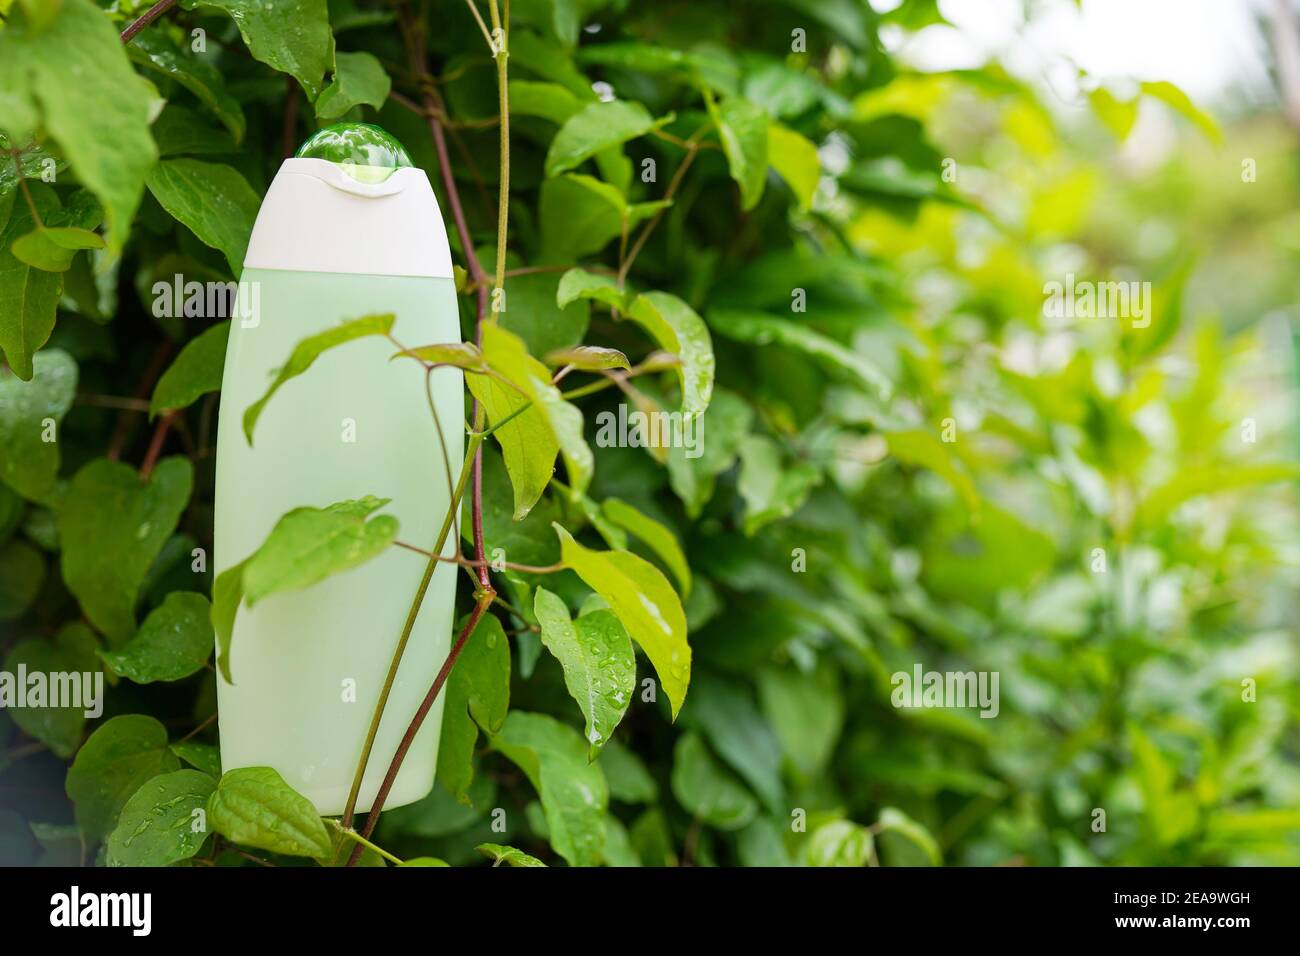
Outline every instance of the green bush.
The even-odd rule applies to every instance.
[[[461,521],[467,560],[506,546],[513,563],[460,592],[460,612],[485,612],[447,682],[438,784],[427,800],[386,811],[368,839],[394,862],[531,865],[1293,864],[1300,861],[1294,374],[1295,148],[1267,116],[1234,118],[1228,135],[1169,83],[1114,89],[1083,73],[1068,116],[1000,67],[922,74],[893,61],[879,36],[943,22],[934,0],[906,0],[883,15],[861,0],[637,3],[630,0],[514,0],[507,31],[495,35],[496,3],[391,3],[182,0],[124,40],[150,3],[0,0],[0,329],[0,671],[102,671],[109,683],[101,717],[61,708],[0,708],[0,862],[234,865],[311,859],[338,865],[360,841],[263,767],[220,773],[215,685],[241,586],[192,558],[211,553],[215,420],[228,321],[153,315],[155,281],[236,279],[260,198],[283,158],[319,126],[371,121],[394,133],[433,182],[448,221],[466,343],[422,356],[462,366],[492,428],[513,414],[528,426],[491,435],[482,445],[485,552],[474,548],[472,492]],[[295,513],[300,529],[258,552],[308,584],[389,548],[394,533],[373,499]],[[605,447],[597,423],[618,407],[703,414],[703,450]],[[1109,318],[1056,311],[1050,285],[1077,281],[1151,283],[1145,311]],[[915,707],[900,678],[921,671],[997,677],[988,706]],[[1124,158],[1141,110],[1174,124],[1180,148],[1145,173]],[[359,541],[346,557],[308,562],[310,545],[333,534]],[[329,348],[385,330],[383,317],[358,318]],[[508,94],[508,162],[500,149],[502,93]],[[510,308],[491,311],[502,277]]]

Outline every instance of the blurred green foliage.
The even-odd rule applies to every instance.
[[[1300,684],[1294,275],[1299,269],[1295,136],[1270,112],[1228,117],[1222,129],[1168,83],[1112,88],[1081,72],[1071,100],[1043,93],[997,66],[921,74],[890,58],[879,35],[943,23],[933,0],[907,0],[883,15],[861,0],[637,3],[626,0],[514,0],[509,51],[513,121],[509,265],[547,267],[511,278],[506,324],[537,355],[585,341],[643,359],[656,345],[597,277],[626,263],[621,223],[664,215],[627,274],[632,289],[669,292],[705,320],[717,369],[701,458],[595,446],[594,478],[580,500],[550,490],[520,523],[498,450],[485,454],[486,542],[526,565],[558,561],[555,519],[598,548],[625,544],[669,574],[683,597],[695,667],[676,723],[665,694],[637,695],[594,764],[555,649],[543,654],[534,600],[573,634],[610,625],[585,575],[499,574],[505,605],[485,628],[511,638],[479,647],[451,683],[438,786],[425,801],[386,812],[375,839],[394,855],[468,863],[648,865],[1247,864],[1300,862]],[[232,279],[255,207],[288,144],[338,116],[374,120],[395,133],[441,191],[434,149],[391,6],[339,0],[302,5],[303,30],[225,15],[241,3],[184,4],[138,36],[128,57],[144,83],[121,95],[118,122],[140,134],[147,102],[155,148],[136,178],[110,161],[126,144],[87,143],[49,94],[22,99],[38,72],[14,76],[0,119],[16,164],[0,173],[0,342],[12,371],[0,371],[0,648],[4,667],[116,667],[101,721],[0,710],[0,862],[77,859],[77,823],[93,845],[153,790],[201,802],[216,784],[213,671],[159,666],[146,653],[186,591],[211,592],[211,574],[192,570],[191,549],[211,546],[214,343],[225,336],[211,320],[151,314],[155,278]],[[472,235],[486,248],[496,235],[496,70],[464,3],[419,6]],[[0,78],[91,34],[105,78],[129,67],[107,40],[149,4],[67,0],[48,28],[23,4],[0,3]],[[891,674],[923,670],[999,673],[999,713],[893,707]],[[1149,319],[1052,317],[1044,309],[1046,282],[1150,282]],[[147,486],[131,487],[131,464],[150,456],[142,411],[180,347],[212,331],[167,384],[184,397],[165,459]],[[78,581],[112,535],[110,503],[164,515],[149,545],[121,542],[110,616]],[[52,226],[94,231],[108,209],[113,249],[78,246],[67,256],[13,245],[35,229],[27,196]],[[307,829],[314,820],[279,778],[230,780],[218,792],[229,805],[275,799]],[[138,758],[113,794],[96,787],[105,749],[135,721]],[[686,379],[673,370],[637,379],[638,401],[676,408]],[[655,205],[698,130],[711,130],[667,209]],[[612,389],[580,400],[590,442],[596,415],[631,399]],[[623,104],[583,130],[567,122],[597,100],[592,84]],[[594,290],[556,300],[562,266],[583,265]],[[24,425],[57,420],[57,455]]]

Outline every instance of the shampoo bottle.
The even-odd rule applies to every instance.
[[[251,446],[242,431],[243,412],[261,396],[298,341],[354,318],[393,312],[392,338],[408,346],[461,340],[447,235],[432,186],[395,139],[376,127],[352,122],[321,130],[280,167],[263,202],[250,238],[227,349],[217,440],[213,569],[218,574],[254,553],[286,511],[372,495],[392,500],[383,510],[400,520],[399,539],[427,548],[433,545],[450,500],[446,468],[457,476],[464,451],[462,372],[446,366],[431,374],[432,402],[441,423],[441,441],[425,395],[425,369],[410,359],[389,361],[398,347],[379,335],[360,339],[324,352],[306,373],[286,383],[264,408]],[[302,590],[274,594],[238,611],[232,632],[230,683],[217,675],[222,769],[271,766],[325,816],[343,812],[377,699],[426,561],[416,553],[393,546],[369,562]],[[434,576],[403,657],[367,767],[357,809],[368,809],[403,734],[449,649],[457,567],[444,562]],[[419,800],[432,788],[441,722],[441,697],[412,744],[386,805],[393,807]],[[445,555],[453,555],[459,542],[448,540]]]

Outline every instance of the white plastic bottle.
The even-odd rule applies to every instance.
[[[216,458],[214,570],[218,574],[255,552],[282,515],[299,506],[319,507],[368,495],[392,499],[383,511],[400,519],[399,540],[427,548],[433,545],[450,500],[443,450],[426,398],[424,369],[412,359],[390,360],[397,346],[380,336],[359,339],[325,352],[306,373],[286,383],[262,411],[251,447],[241,430],[245,409],[263,395],[273,376],[301,339],[363,315],[394,312],[393,338],[408,346],[461,340],[448,240],[435,196],[424,171],[413,167],[399,143],[374,126],[343,124],[319,132],[283,164],[267,192],[251,235],[226,357]],[[426,561],[418,553],[392,546],[369,562],[300,591],[275,594],[237,612],[231,646],[231,684],[217,675],[222,770],[269,765],[327,816],[343,811],[375,704]],[[438,567],[407,646],[367,768],[357,809],[368,809],[404,731],[449,649],[457,567],[449,562]],[[441,697],[404,760],[386,807],[418,801],[432,788],[441,721]],[[431,386],[454,481],[464,453],[464,404],[461,371],[444,367],[432,373]],[[455,553],[454,534],[444,553]]]

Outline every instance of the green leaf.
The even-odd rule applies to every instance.
[[[331,855],[331,840],[324,824],[311,802],[291,788],[274,769],[267,767],[253,767],[233,770],[224,774],[208,802],[208,822],[210,827],[231,841],[239,844],[294,856],[328,859]]]
[[[349,321],[299,341],[264,395],[246,409],[243,419],[244,433],[250,445],[256,423],[264,408],[271,398],[285,382],[306,372],[321,354],[332,348],[366,336],[375,335],[387,336],[391,330],[395,317],[392,313],[368,315]]]
[[[382,107],[388,98],[392,83],[380,62],[374,55],[364,52],[338,52],[335,57],[335,68],[333,81],[320,95],[315,104],[317,118],[324,120],[334,119],[343,115],[356,106],[364,104],[378,109]]]
[[[528,400],[533,405],[494,433],[501,445],[506,466],[515,490],[516,519],[522,518],[532,508],[550,481],[556,448],[564,456],[570,484],[576,493],[583,493],[591,481],[593,455],[584,437],[581,411],[560,397],[547,368],[529,354],[521,338],[493,323],[486,323],[482,328],[484,357],[492,371],[512,384],[508,385],[494,377],[471,375],[467,383],[472,393],[483,403],[489,422],[494,425],[512,414]]]
[[[217,780],[221,775],[220,751],[217,746],[192,740],[184,740],[171,745],[171,751],[183,761]]]
[[[13,202],[19,189],[19,172],[21,168],[21,178],[27,180],[29,186],[38,185],[38,181],[47,170],[52,171],[56,178],[67,170],[67,164],[58,154],[52,143],[49,149],[33,142],[20,150],[16,163],[12,151],[11,139],[0,131],[0,150],[7,154],[7,160],[0,163],[0,229],[6,222]]]
[[[637,296],[626,314],[643,327],[663,349],[679,357],[682,362],[678,369],[682,392],[681,412],[688,415],[700,414],[707,409],[712,394],[716,364],[709,331],[704,322],[687,303],[669,293],[654,291]]]
[[[803,849],[802,858],[805,865],[815,867],[862,867],[868,865],[874,850],[874,841],[871,833],[867,828],[848,820],[832,820],[816,828],[810,835]]]
[[[484,375],[472,375],[464,378],[469,390],[481,403],[490,425],[505,422],[492,433],[497,439],[515,495],[515,520],[523,520],[537,503],[555,471],[555,457],[559,454],[560,446],[536,403],[523,407],[530,401],[510,386]],[[529,360],[545,371],[546,366],[534,359]]]
[[[71,757],[80,743],[88,712],[93,713],[104,704],[102,696],[96,699],[96,675],[101,669],[95,654],[98,639],[86,625],[76,622],[65,626],[54,639],[29,639],[15,644],[4,660],[4,672],[15,676],[20,666],[25,667],[27,674],[41,673],[45,675],[48,687],[47,694],[53,694],[56,673],[69,675],[69,692],[80,689],[80,705],[56,707],[50,697],[38,704],[31,700],[32,689],[28,687],[28,706],[13,708],[10,713],[15,724],[30,736],[46,744],[54,755],[63,759]]]
[[[738,830],[747,825],[758,813],[758,802],[749,791],[712,757],[701,738],[693,733],[686,733],[679,738],[674,749],[671,783],[673,793],[679,804],[691,814],[713,827],[724,830]]]
[[[1153,356],[1166,347],[1176,336],[1189,310],[1184,308],[1184,298],[1189,279],[1197,263],[1194,256],[1186,255],[1175,265],[1154,290],[1150,303],[1149,328],[1139,328],[1126,323],[1124,329],[1124,348],[1136,359]]]
[[[599,864],[604,846],[604,819],[608,803],[607,787],[599,765],[588,762],[585,742],[575,730],[548,716],[515,710],[509,713],[499,734],[493,738],[492,746],[519,767],[529,779],[541,800],[552,848],[572,866],[594,866]]]
[[[626,551],[628,547],[628,538],[626,532],[609,520],[596,502],[583,494],[572,502],[585,520],[591,524],[594,529],[610,548],[620,551]]]
[[[174,530],[190,496],[194,471],[188,459],[174,455],[159,462],[147,481],[142,481],[133,468],[121,463],[96,458],[84,466],[72,480],[58,513],[59,536],[63,545],[62,573],[69,590],[76,596],[89,620],[109,638],[110,644],[121,643],[135,632],[134,610],[140,587],[153,561]]]
[[[240,173],[230,166],[188,158],[162,159],[149,174],[147,184],[151,193],[168,213],[187,227],[205,244],[224,253],[233,275],[240,275],[253,224],[260,206],[260,199]]]
[[[510,645],[498,618],[490,614],[484,614],[467,640],[446,682],[444,711],[436,777],[440,785],[464,803],[469,804],[469,788],[474,779],[473,758],[480,728],[489,738],[500,731],[508,713],[511,669]]]
[[[1160,846],[1171,846],[1187,838],[1198,830],[1198,801],[1193,793],[1178,788],[1177,769],[1149,736],[1134,722],[1130,721],[1127,730],[1133,757],[1132,764],[1144,806],[1146,827]]]
[[[614,614],[608,611],[596,611],[573,621],[563,600],[539,585],[534,595],[534,611],[541,629],[541,641],[562,666],[566,687],[586,719],[585,735],[589,745],[589,756],[593,759],[622,719],[635,691],[636,667],[634,652],[627,632]]]
[[[777,123],[771,123],[768,128],[767,153],[771,165],[791,189],[803,210],[809,209],[820,180],[820,163],[816,146],[803,136]]]
[[[1172,83],[1166,81],[1142,82],[1140,87],[1142,94],[1149,96],[1162,102],[1190,121],[1215,145],[1223,143],[1223,134],[1214,118],[1196,106],[1184,91]]]
[[[207,120],[189,109],[169,103],[153,123],[152,131],[160,156],[164,157],[182,154],[209,154],[232,153],[236,148],[234,139],[228,132],[211,125]]]
[[[436,837],[459,833],[482,819],[497,802],[498,788],[496,782],[489,776],[481,774],[475,777],[463,801],[457,799],[448,789],[439,771],[438,778],[429,794],[420,800],[400,807],[385,810],[382,824],[378,832],[381,841],[413,836]]]
[[[890,452],[898,460],[930,469],[945,479],[960,495],[968,508],[975,510],[980,507],[980,499],[972,479],[948,446],[931,432],[923,429],[890,431],[884,435]]]
[[[778,738],[754,704],[749,692],[737,683],[720,679],[706,673],[698,679],[692,707],[682,719],[687,727],[703,733],[714,752],[739,774],[772,813],[781,812],[786,802],[780,775],[782,752]]]
[[[109,255],[115,258],[121,250],[141,197],[145,177],[157,156],[149,130],[153,88],[135,73],[114,25],[91,0],[62,0],[58,14],[47,29],[35,31],[22,15],[13,15],[0,34],[0,91],[0,125],[16,143],[30,141],[41,127],[54,138],[77,178],[103,205],[108,226],[106,236]]]
[[[670,703],[674,720],[684,701],[691,674],[691,650],[686,638],[686,620],[680,601],[667,580],[653,565],[626,551],[594,551],[578,543],[564,528],[555,523],[564,563],[608,603],[631,637],[643,649],[655,668]]]
[[[765,184],[768,161],[768,116],[763,109],[740,97],[730,97],[719,106],[710,97],[707,101],[709,111],[718,129],[731,176],[740,187],[742,210],[752,209],[761,198]]]
[[[630,364],[625,354],[616,349],[593,346],[578,346],[570,349],[559,350],[549,353],[546,357],[546,363],[555,366],[570,366],[581,370],[630,369]]]
[[[221,389],[230,325],[230,320],[219,322],[188,342],[155,386],[150,406],[151,417],[165,410],[186,408],[202,396]]]
[[[518,65],[546,80],[561,84],[581,100],[590,101],[596,98],[589,79],[574,65],[571,54],[560,45],[527,30],[520,30],[509,38],[509,53],[511,66]]]
[[[602,510],[608,519],[642,541],[661,559],[678,581],[680,593],[685,597],[689,596],[691,588],[691,574],[688,562],[673,532],[663,524],[643,514],[635,508],[620,499],[610,497],[602,501]]]
[[[210,60],[186,50],[166,29],[147,29],[140,32],[126,48],[132,61],[174,81],[194,95],[228,130],[235,146],[242,141],[245,133],[246,121],[238,100],[228,92],[221,72]],[[161,144],[155,127],[155,138]]]
[[[542,184],[539,211],[542,233],[542,243],[548,254],[562,261],[575,259],[597,252],[623,233],[627,219],[627,205],[622,192],[615,187],[588,175],[569,173],[546,181]]]
[[[243,572],[249,560],[245,560],[219,573],[214,581],[211,611],[211,619],[214,631],[217,662],[220,673],[227,683],[233,683],[230,667],[230,652],[234,624],[238,609],[244,597]]]
[[[107,858],[110,866],[166,866],[192,857],[198,853],[207,837],[206,806],[218,782],[212,777],[196,770],[182,769],[150,779],[132,795],[123,808],[116,827],[107,840]]]
[[[1143,500],[1140,506],[1141,521],[1152,527],[1161,525],[1172,511],[1185,502],[1199,496],[1278,482],[1286,482],[1300,479],[1300,462],[1270,462],[1255,464],[1245,464],[1232,467],[1219,466],[1212,468],[1185,469],[1152,490]]]
[[[671,116],[655,120],[640,103],[619,101],[589,103],[566,121],[552,140],[545,162],[546,177],[553,177],[576,167],[602,150],[621,144],[650,132],[671,121]]]
[[[545,867],[546,865],[536,858],[515,848],[497,844],[485,843],[477,846],[476,850],[493,861],[494,868],[503,864],[512,867]]]
[[[877,826],[880,833],[897,833],[919,847],[933,866],[942,866],[942,853],[936,840],[925,827],[895,807],[883,807],[880,813]]]
[[[975,516],[959,508],[946,511],[922,543],[922,579],[930,592],[937,597],[960,601],[990,610],[1002,590],[1011,589],[1024,593],[1048,572],[1056,558],[1056,546],[1052,537],[1028,525],[1013,514],[986,502]]]
[[[210,606],[207,598],[197,593],[176,591],[169,594],[164,601],[147,616],[139,631],[122,649],[115,651],[101,651],[99,655],[115,673],[139,684],[180,680],[201,670],[213,651],[213,630],[210,618]]]
[[[1099,87],[1088,93],[1088,99],[1094,113],[1115,137],[1121,141],[1126,139],[1137,119],[1139,102],[1137,98],[1121,100],[1104,87]]]
[[[837,341],[796,322],[756,312],[721,309],[709,312],[709,326],[724,337],[759,346],[781,346],[809,356],[877,394],[881,400],[888,399],[892,392],[892,383],[873,362]]]
[[[601,750],[598,761],[605,775],[611,798],[626,803],[653,803],[658,797],[658,786],[639,756],[616,739],[610,739]]]
[[[167,730],[158,720],[144,715],[126,715],[113,718],[100,725],[81,747],[67,775],[66,792],[74,804],[77,822],[92,842],[96,842],[112,832],[123,809],[132,795],[151,778],[180,769],[177,759],[168,749]]]
[[[812,673],[804,673],[791,667],[766,667],[757,674],[758,691],[763,712],[780,740],[787,760],[807,779],[813,779],[827,767],[844,724],[846,708],[842,692],[832,670],[824,667]]]
[[[244,564],[242,589],[249,606],[272,594],[305,588],[335,574],[355,568],[381,553],[391,544],[398,532],[398,519],[389,515],[380,515],[368,521],[367,516],[391,500],[368,496],[362,499],[339,502],[322,509],[307,507],[294,509],[280,518],[264,542]]]
[[[1214,816],[1209,822],[1207,828],[1207,838],[1213,840],[1236,841],[1243,839],[1262,839],[1295,832],[1300,826],[1300,810],[1284,809],[1263,809],[1250,811],[1225,811]]]
[[[581,63],[616,67],[638,73],[679,74],[685,79],[689,79],[695,75],[696,71],[707,66],[707,55],[644,42],[620,42],[616,41],[585,46],[578,53],[578,58]]]
[[[740,865],[747,867],[789,867],[795,865],[785,844],[781,826],[769,818],[759,817],[738,833],[736,849]]]
[[[738,489],[745,503],[744,533],[752,537],[761,527],[794,514],[806,501],[812,489],[822,482],[822,475],[816,465],[804,460],[787,464],[777,443],[766,436],[754,434],[744,437],[739,446],[741,465]]]
[[[700,442],[699,456],[688,457],[686,448],[676,445],[668,449],[668,467],[670,486],[683,502],[689,517],[696,518],[713,495],[717,476],[728,470],[734,465],[742,440],[752,427],[753,411],[745,401],[727,390],[719,389],[714,392],[708,409],[699,427],[708,440]]]
[[[499,547],[511,560],[521,564],[546,565],[559,561],[559,544],[550,526],[551,521],[560,517],[559,502],[554,498],[545,498],[521,520],[514,520],[514,501],[510,482],[503,460],[496,450],[488,448],[483,452],[483,522],[486,552],[489,556]],[[472,542],[472,503],[466,500],[461,528],[464,539]]]
[[[512,116],[538,116],[561,125],[582,108],[584,104],[572,91],[557,83],[511,79],[508,84],[510,112]]]
[[[45,579],[45,563],[40,551],[22,540],[11,540],[0,544],[0,621],[10,621],[21,617],[33,604]]]
[[[10,250],[14,257],[35,268],[52,272],[66,272],[73,264],[77,251],[105,248],[104,239],[92,231],[102,223],[103,211],[89,191],[82,189],[70,194],[66,207],[48,209],[41,217],[41,224],[31,232],[19,237],[12,243]]]
[[[399,866],[406,867],[447,867],[450,865],[441,859],[432,857],[418,857],[408,859],[402,862]]]
[[[303,0],[290,4],[265,3],[260,0],[184,0],[182,6],[187,9],[219,9],[230,15],[254,58],[281,72],[290,74],[301,84],[309,99],[314,100],[319,95],[325,74],[335,62],[334,40],[330,27],[326,0]]]
[[[556,303],[562,308],[579,299],[586,299],[603,302],[613,308],[622,309],[626,307],[625,294],[619,290],[616,280],[610,276],[600,275],[575,267],[565,272],[561,278],[556,291]]]
[[[487,367],[480,349],[473,342],[455,342],[451,343],[427,345],[408,349],[394,354],[392,358],[409,357],[437,365],[449,365],[468,370],[485,371]]]
[[[526,273],[507,277],[505,285],[504,310],[496,315],[501,327],[521,337],[531,355],[540,356],[556,349],[574,346],[583,338],[589,322],[590,308],[586,301],[579,301],[560,306],[557,302],[558,276],[552,273]],[[488,261],[494,262],[495,254],[484,256],[484,268],[490,268]]]
[[[58,427],[72,404],[78,381],[78,365],[67,352],[49,348],[35,355],[28,383],[6,370],[0,370],[0,479],[25,498],[34,501],[48,501],[53,494],[60,461],[60,442],[49,438],[58,439]]]
[[[15,241],[31,232],[36,225],[25,201],[16,201],[7,225],[0,232],[0,348],[13,371],[20,379],[29,380],[33,377],[33,356],[48,340],[53,327],[63,281],[62,274],[34,268],[14,255],[10,250]],[[40,183],[31,183],[29,187],[34,204],[42,220],[52,217],[60,209],[54,190]],[[4,30],[0,32],[0,49],[3,45]]]
[[[772,118],[788,119],[800,116],[823,100],[829,108],[836,98],[821,82],[816,73],[800,71],[780,62],[770,62],[746,73],[742,93],[749,100],[767,111]],[[769,156],[774,158],[775,154],[769,129]]]
[[[35,268],[52,272],[63,272],[70,268],[76,252],[80,250],[104,248],[104,240],[97,234],[87,229],[72,227],[44,226],[20,237],[13,242],[10,249],[15,258]]]

